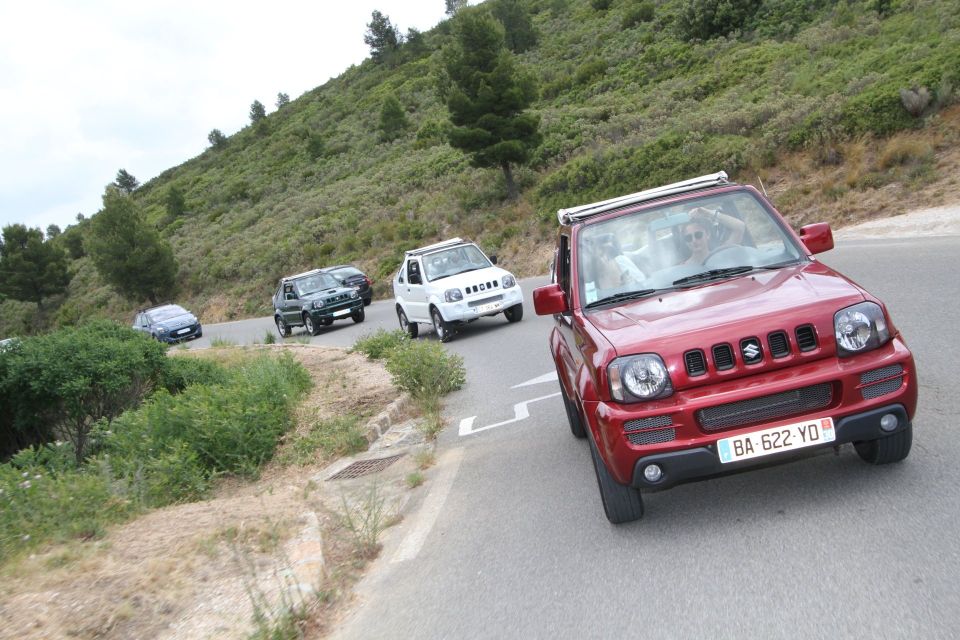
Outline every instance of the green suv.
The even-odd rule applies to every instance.
[[[318,335],[321,326],[330,326],[335,320],[350,318],[356,323],[364,322],[365,316],[362,298],[354,287],[341,286],[337,279],[319,269],[283,278],[273,298],[275,324],[281,336],[285,337],[291,334],[292,327],[303,326],[310,335]]]

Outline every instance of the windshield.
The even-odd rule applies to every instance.
[[[806,259],[805,254],[779,222],[750,191],[735,191],[648,209],[592,223],[587,223],[578,236],[578,274],[582,305],[602,304],[606,298],[612,303],[626,299],[620,294],[638,291],[657,291],[697,285],[713,280],[738,276],[756,269],[782,267]]]
[[[330,272],[337,277],[343,279],[364,274],[357,269],[352,267],[344,267],[342,268],[335,269]]]
[[[320,273],[297,280],[294,282],[298,295],[302,296],[332,288],[335,288],[340,286],[338,281],[328,274]]]
[[[429,254],[423,258],[423,268],[427,280],[431,281],[478,269],[482,269],[491,266],[490,262],[480,249],[474,245],[463,245]]]
[[[148,315],[152,322],[162,322],[166,320],[187,314],[188,312],[181,307],[176,305],[171,305],[150,311]]]

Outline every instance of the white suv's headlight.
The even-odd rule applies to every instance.
[[[502,287],[505,289],[515,287],[516,283],[514,276],[507,274],[502,279]]]
[[[649,400],[667,397],[673,394],[673,389],[666,366],[660,356],[655,354],[639,354],[639,355],[617,358],[608,367],[608,374],[611,396],[619,402],[632,402]]]
[[[838,349],[838,355],[843,356],[853,355],[874,349],[888,342],[890,338],[889,330],[881,307],[874,302],[863,302],[838,311],[834,318],[835,335]]]
[[[449,289],[444,292],[444,298],[446,302],[454,302],[459,301],[463,299],[463,295],[461,290],[456,288],[452,288],[454,289]]]

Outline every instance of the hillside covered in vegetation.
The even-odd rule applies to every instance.
[[[530,21],[505,22],[506,41],[518,67],[537,79],[538,97],[529,109],[539,117],[542,140],[527,164],[513,168],[520,197],[508,200],[502,171],[473,167],[468,156],[448,144],[449,116],[440,91],[444,81],[443,51],[454,41],[453,18],[297,98],[132,192],[133,202],[172,247],[178,267],[178,300],[208,322],[270,313],[271,294],[279,277],[319,266],[352,261],[375,279],[382,295],[405,249],[457,235],[477,240],[522,276],[545,272],[546,261],[529,258],[551,242],[557,209],[719,170],[756,185],[761,177],[775,202],[798,224],[811,215],[840,224],[872,213],[856,203],[872,202],[889,213],[909,207],[876,198],[924,193],[912,203],[939,204],[949,180],[938,160],[960,140],[956,99],[960,73],[960,4],[945,0],[489,0],[473,10],[505,15],[519,7]],[[59,240],[71,250],[71,285],[62,299],[44,307],[44,325],[62,325],[100,314],[128,321],[138,302],[122,299],[103,281],[82,248],[90,219],[69,227]],[[0,308],[0,336],[36,331],[34,304],[8,300]],[[387,136],[382,126],[384,105],[396,98],[404,111]]]

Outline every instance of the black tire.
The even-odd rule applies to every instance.
[[[587,434],[585,429],[578,409],[574,401],[568,399],[561,383],[561,395],[564,407],[572,435],[579,439],[585,438]]]
[[[362,305],[358,310],[352,313],[351,316],[352,320],[356,323],[362,323],[365,318],[365,311]]]
[[[442,315],[436,307],[431,307],[431,317],[434,330],[441,342],[446,343],[452,338],[453,333],[448,323],[443,319]]]
[[[508,321],[512,323],[517,322],[521,320],[523,316],[523,307],[522,303],[520,303],[508,308],[504,311],[504,315]]]
[[[401,329],[406,332],[410,339],[417,338],[419,330],[418,324],[409,322],[405,313],[402,308],[398,306],[397,311],[398,319]]]
[[[909,455],[912,445],[912,425],[908,425],[903,431],[876,440],[856,442],[854,444],[857,453],[862,460],[870,464],[879,465],[903,461]]]
[[[278,331],[278,332],[281,337],[289,337],[291,334],[291,328],[286,323],[281,316],[275,316],[275,321]]]
[[[612,478],[598,452],[595,444],[590,438],[590,449],[605,514],[608,520],[613,524],[620,524],[637,520],[643,517],[644,511],[643,501],[639,491],[635,488],[619,484]]]
[[[372,302],[372,298],[364,298],[363,301],[363,305],[365,306],[369,306]]]
[[[320,326],[313,321],[312,317],[308,312],[303,314],[304,325],[305,329],[310,335],[315,336],[320,333]]]

